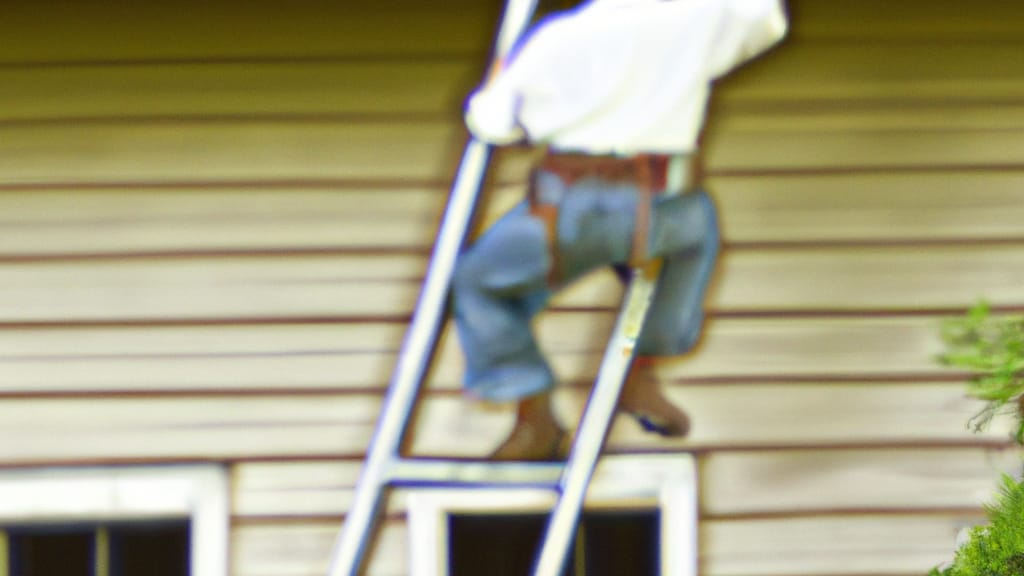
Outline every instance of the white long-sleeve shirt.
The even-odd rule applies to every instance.
[[[769,49],[785,35],[788,25],[781,0],[593,0],[579,8],[547,19],[536,26],[502,71],[468,99],[465,121],[471,132],[479,139],[499,145],[526,139],[558,149],[600,154],[675,153],[692,151],[702,126],[712,82],[749,59]]]

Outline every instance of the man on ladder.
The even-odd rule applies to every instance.
[[[497,42],[497,55],[511,54],[469,102],[466,120],[473,133],[456,176],[414,314],[395,369],[353,501],[332,553],[329,576],[351,576],[358,571],[386,487],[472,485],[545,486],[558,493],[533,572],[535,576],[558,575],[616,404],[651,430],[671,437],[687,434],[689,418],[663,396],[651,377],[651,358],[685,352],[696,343],[702,326],[702,300],[717,255],[719,238],[715,210],[709,196],[698,188],[697,144],[711,82],[776,43],[787,31],[782,0],[596,0],[544,20],[509,53],[537,0],[510,0]],[[518,401],[516,428],[492,456],[494,460],[535,461],[559,458],[565,453],[564,433],[551,412],[550,393],[555,380],[531,333],[530,322],[559,288],[604,264],[633,277],[600,367],[598,377],[565,465],[497,461],[481,467],[469,462],[402,458],[399,448],[444,317],[444,304],[451,288],[455,321],[467,359],[466,385],[471,394],[492,401]],[[532,174],[528,201],[514,208],[465,253],[456,255],[466,234],[492,144],[503,145],[525,140],[548,147],[547,154]],[[620,393],[623,377],[638,352],[633,374]]]
[[[697,343],[703,320],[703,298],[718,253],[719,237],[715,205],[699,184],[698,141],[712,82],[780,41],[788,27],[781,0],[592,0],[579,8],[557,14],[540,22],[468,102],[465,122],[476,138],[499,146],[525,141],[548,147],[530,179],[528,198],[505,215],[458,259],[452,284],[454,316],[466,358],[465,386],[470,394],[488,401],[518,401],[517,424],[491,457],[496,460],[551,460],[566,456],[565,433],[552,413],[550,398],[555,379],[530,329],[531,320],[547,303],[553,293],[596,268],[612,264],[625,281],[630,271],[661,258],[663,268],[636,346],[637,357],[619,399],[618,409],[635,417],[645,429],[667,436],[685,436],[690,425],[687,415],[665,398],[653,377],[653,358],[684,353]],[[673,158],[685,157],[671,186],[669,170]]]

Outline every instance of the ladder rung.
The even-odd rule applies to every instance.
[[[389,467],[387,477],[388,482],[395,486],[448,486],[483,485],[557,488],[564,466],[562,462],[542,463],[518,462],[489,462],[435,459],[394,459]]]

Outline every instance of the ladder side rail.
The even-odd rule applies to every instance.
[[[486,144],[472,140],[465,151],[455,189],[449,202],[412,321],[401,346],[395,370],[381,407],[381,412],[356,489],[353,503],[347,514],[333,552],[329,576],[352,576],[358,569],[382,502],[382,489],[388,480],[388,468],[398,453],[427,368],[435,348],[443,322],[447,295],[456,256],[467,232],[490,150]]]
[[[478,203],[480,190],[491,154],[490,145],[471,138],[467,145],[458,170],[411,323],[401,346],[398,361],[382,406],[376,429],[370,443],[366,462],[356,487],[355,497],[332,551],[328,576],[354,576],[362,564],[367,542],[381,508],[383,487],[388,481],[388,467],[397,456],[427,368],[433,355],[445,319],[447,298],[456,259],[465,240]],[[537,0],[509,0],[498,36],[496,61],[504,58],[532,17]]]
[[[533,572],[533,576],[559,576],[562,572],[573,535],[581,513],[585,496],[615,411],[617,401],[626,375],[635,353],[635,335],[628,334],[633,327],[638,332],[653,295],[660,266],[652,266],[653,270],[637,271],[626,294],[626,305],[620,313],[614,331],[614,335],[606,349],[598,377],[584,412],[579,429],[559,484],[560,494],[549,518]],[[654,274],[654,278],[649,278],[647,274]]]
[[[581,513],[585,496],[612,421],[621,390],[635,354],[635,348],[655,292],[662,268],[662,259],[656,259],[644,267],[635,270],[599,369],[598,376],[583,414],[577,435],[559,483],[559,495],[548,521],[533,572],[533,576],[559,576],[563,570],[571,541]],[[671,159],[667,176],[667,189],[670,194],[679,192],[685,176],[684,156]]]

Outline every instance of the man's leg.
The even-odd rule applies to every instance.
[[[645,429],[667,436],[685,436],[690,428],[690,421],[686,414],[665,397],[654,375],[653,368],[656,357],[679,355],[692,349],[699,340],[703,324],[703,301],[717,258],[720,241],[716,210],[710,197],[702,191],[688,193],[685,198],[675,199],[665,212],[655,217],[661,219],[655,226],[652,251],[663,254],[664,264],[660,280],[638,344],[638,355],[620,398],[620,408],[636,417]],[[628,278],[628,273],[618,266],[619,277]]]
[[[455,322],[466,359],[465,385],[470,394],[494,402],[519,401],[516,426],[491,458],[503,460],[541,460],[556,457],[565,434],[552,413],[550,399],[554,376],[538,347],[530,326],[531,318],[545,306],[549,297],[547,278],[550,265],[544,226],[529,214],[525,205],[520,205],[504,216],[459,259],[453,284],[453,305]]]
[[[619,410],[634,417],[644,430],[666,437],[684,437],[689,433],[691,424],[687,414],[670,401],[664,394],[662,388],[653,371],[655,356],[637,357],[624,384],[618,405]]]
[[[622,388],[618,403],[618,410],[634,417],[645,430],[667,437],[683,437],[689,433],[690,421],[686,414],[665,397],[661,386],[654,373],[657,357],[652,355],[638,354],[634,359]],[[629,283],[631,276],[630,267],[623,265],[615,265],[615,271],[623,283]],[[653,302],[648,314],[649,320],[654,307]]]
[[[489,459],[496,461],[549,461],[561,459],[567,453],[569,440],[566,432],[555,418],[551,401],[552,391],[548,390],[519,400],[515,425],[507,437],[490,455]]]
[[[554,458],[565,454],[565,434],[552,415],[550,391],[555,380],[530,331],[530,320],[546,306],[552,293],[596,268],[627,257],[631,241],[635,190],[628,185],[605,183],[595,178],[572,184],[570,192],[560,177],[540,169],[534,176],[540,197],[559,204],[559,220],[556,240],[559,266],[558,285],[550,285],[552,256],[544,223],[529,214],[527,205],[519,206],[504,217],[460,259],[455,280],[455,317],[467,359],[466,388],[483,398],[496,401],[519,400],[516,426],[493,458],[518,460]]]

